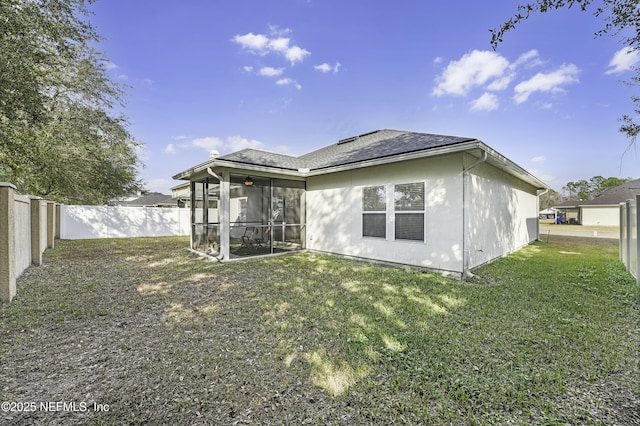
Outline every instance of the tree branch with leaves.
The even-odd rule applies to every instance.
[[[141,189],[142,183],[137,177],[136,167],[141,165],[137,154],[139,146],[127,129],[127,119],[114,114],[113,107],[124,105],[124,87],[112,81],[107,74],[105,57],[92,47],[101,40],[88,20],[89,12],[87,6],[92,1],[74,0],[1,0],[0,5],[0,180],[14,182],[21,192],[43,196],[55,201],[70,203],[103,204],[110,199]]]
[[[532,14],[545,13],[562,9],[569,9],[576,8],[583,12],[592,12],[594,16],[604,21],[604,26],[593,35],[597,37],[605,35],[620,36],[622,44],[628,46],[630,52],[640,50],[640,0],[538,0],[534,2],[518,5],[515,15],[498,27],[490,30],[491,34],[491,44],[494,50],[503,42],[506,33],[513,30],[524,21],[528,19]],[[624,115],[620,120],[622,124],[619,130],[630,139],[629,147],[635,144],[636,139],[640,131],[640,124],[636,119],[640,114],[640,97],[632,95],[631,99],[636,106],[632,115]],[[640,83],[640,69],[636,68],[636,75],[629,81],[631,87]]]

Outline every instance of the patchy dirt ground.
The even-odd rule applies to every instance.
[[[60,242],[57,248],[46,253],[44,266],[28,269],[18,282],[18,295],[11,304],[0,305],[0,424],[14,425],[123,424],[193,424],[360,424],[421,423],[432,413],[443,425],[457,419],[469,424],[483,418],[461,410],[469,401],[450,406],[410,388],[411,379],[389,388],[394,376],[381,372],[394,366],[412,366],[395,347],[391,334],[386,350],[370,354],[368,368],[349,370],[338,362],[330,363],[324,351],[313,351],[332,334],[346,332],[332,317],[317,318],[310,312],[291,313],[294,307],[260,288],[281,286],[288,279],[290,292],[304,293],[300,271],[292,270],[290,262],[254,260],[220,264],[187,253],[184,238]],[[625,383],[615,389],[616,382],[595,380],[588,395],[581,386],[558,401],[557,406],[580,412],[585,424],[640,424],[638,394],[627,385],[638,371],[637,363],[621,373]],[[530,417],[512,414],[518,410],[503,406],[501,413],[524,425]],[[345,391],[359,377],[369,376],[370,385]],[[345,313],[356,323],[367,319],[354,313]],[[360,341],[352,341],[347,348],[363,348]],[[454,300],[439,307],[455,309]],[[505,418],[487,416],[484,423]],[[398,324],[397,334],[407,327]],[[384,395],[394,388],[398,394]],[[637,339],[638,330],[628,338]],[[322,282],[323,274],[314,275]]]

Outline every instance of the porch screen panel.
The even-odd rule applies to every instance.
[[[364,187],[362,191],[362,207],[363,211],[362,220],[362,233],[363,237],[369,237],[386,238],[386,192],[384,186],[373,186],[369,187]]]
[[[272,179],[272,188],[271,215],[273,239],[279,248],[285,249],[294,249],[301,248],[304,243],[304,231],[305,221],[304,206],[305,182],[283,179]]]
[[[407,240],[424,241],[424,230],[425,190],[423,181],[418,183],[398,184],[394,186],[395,231],[395,240]]]
[[[206,252],[211,255],[220,255],[220,236],[219,207],[220,185],[218,179],[209,178],[207,180],[207,210],[206,212],[207,222],[206,226],[207,230],[207,245]]]
[[[196,182],[192,182],[191,205],[191,215],[192,221],[191,225],[192,241],[192,249],[202,251],[206,248],[206,235],[204,223],[203,207],[204,181],[200,181]]]
[[[218,210],[219,192],[219,180],[211,178],[206,179],[192,183],[192,195],[191,199],[192,219],[192,249],[207,253],[213,255],[218,255],[220,246],[219,229],[219,214]]]
[[[253,175],[230,175],[230,182],[229,207],[230,233],[229,237],[230,253],[231,257],[244,257],[270,253],[270,243],[264,240],[258,248],[255,238],[263,233],[268,227],[268,211],[270,192],[270,179]]]

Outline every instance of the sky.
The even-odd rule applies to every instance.
[[[98,0],[90,6],[90,21],[103,39],[96,47],[106,55],[110,78],[127,86],[126,104],[120,112],[128,116],[132,136],[141,143],[140,156],[145,165],[139,172],[149,190],[170,194],[170,188],[181,183],[171,176],[207,160],[212,149],[223,155],[246,147],[298,156],[350,137],[382,128],[478,138],[561,193],[565,183],[594,176],[640,178],[640,162],[635,147],[625,152],[630,141],[618,131],[622,115],[634,113],[631,97],[637,93],[627,84],[640,60],[638,53],[628,53],[619,36],[593,36],[604,24],[602,19],[576,9],[533,15],[508,34],[494,52],[489,31],[516,14],[518,2],[510,0],[389,1],[369,0],[187,0],[179,2],[152,0]]]

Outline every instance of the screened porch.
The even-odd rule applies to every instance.
[[[193,250],[226,260],[254,256],[267,255],[304,249],[305,235],[305,181],[225,173],[220,176],[209,176],[201,180],[191,182],[191,209],[192,225],[191,246]]]

